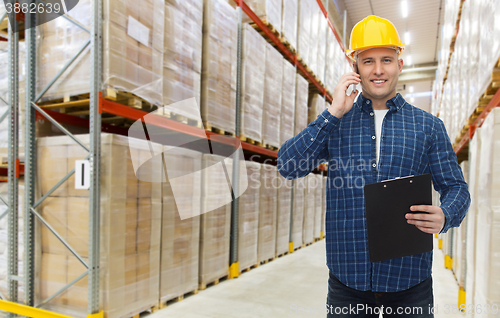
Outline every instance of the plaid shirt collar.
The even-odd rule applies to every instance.
[[[399,92],[397,95],[391,99],[389,99],[385,104],[389,107],[389,111],[392,112],[399,111],[406,103],[406,102]],[[359,109],[364,111],[368,113],[372,111],[373,109],[372,107],[372,103],[370,99],[364,97],[362,93],[361,93],[358,98],[355,104]]]

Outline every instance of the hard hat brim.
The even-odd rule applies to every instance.
[[[387,44],[371,46],[355,49],[357,50],[348,50],[346,53],[349,58],[354,61],[356,61],[355,55],[356,53],[358,54],[364,51],[375,48],[387,48],[394,49],[397,51],[399,50],[398,56],[400,56],[403,52],[405,48],[404,43],[400,43],[400,45],[388,46]]]

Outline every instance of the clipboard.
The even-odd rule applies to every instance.
[[[409,176],[365,185],[364,190],[365,204],[370,263],[432,251],[433,247],[432,234],[423,232],[414,225],[406,222],[405,213],[426,213],[424,212],[410,212],[410,205],[432,205],[432,179],[430,174],[415,176]]]

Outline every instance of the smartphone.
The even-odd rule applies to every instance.
[[[357,89],[355,84],[351,84],[347,89],[346,91],[346,95],[349,96],[354,92],[357,90],[355,89]],[[358,67],[357,69],[357,64],[354,64],[354,71],[358,74],[359,74]]]

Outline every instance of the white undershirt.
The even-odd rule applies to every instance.
[[[381,135],[382,125],[384,118],[389,109],[385,109],[387,110],[374,110],[375,119],[375,123],[376,143],[376,156],[377,164],[378,166],[380,147]]]

